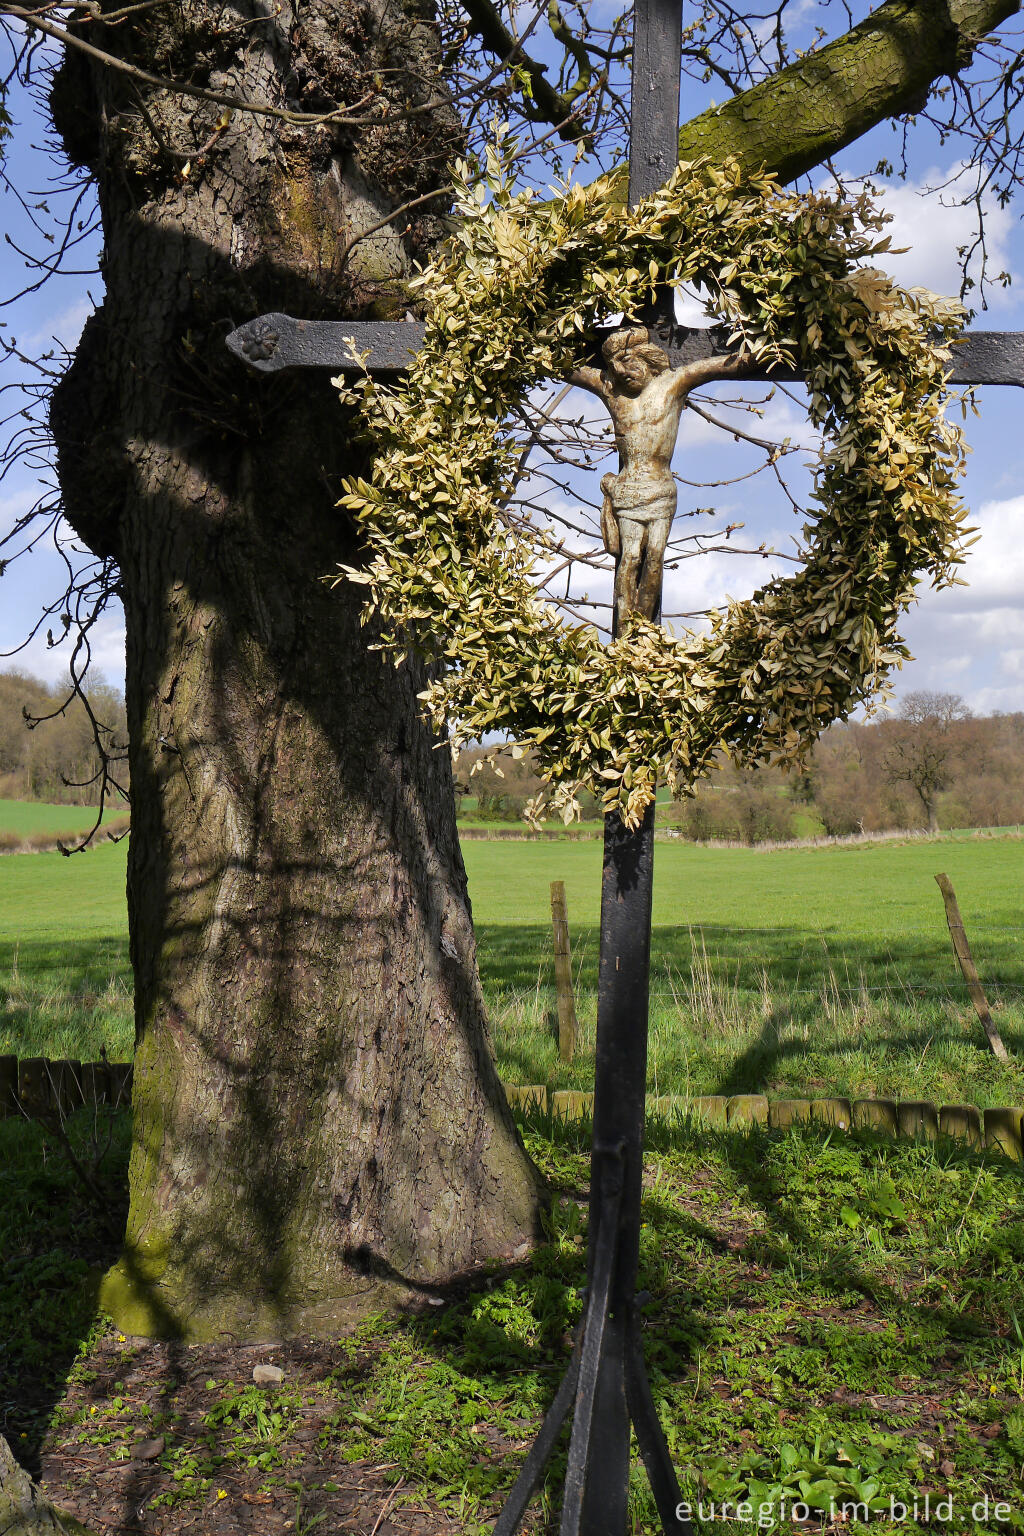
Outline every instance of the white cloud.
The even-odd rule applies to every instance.
[[[123,690],[125,669],[125,629],[123,615],[111,613],[101,617],[90,633],[92,674]],[[23,670],[50,683],[63,681],[68,675],[73,642],[68,640],[53,647],[47,646],[45,629],[17,654],[0,660],[0,670],[14,669]]]
[[[757,553],[730,553],[722,551],[679,561],[673,570],[671,556],[666,566],[664,609],[665,613],[692,612],[724,606],[727,598],[744,599],[773,577],[789,574],[794,568],[790,562]],[[749,550],[761,542],[761,534],[754,535],[740,528],[729,540],[715,541],[732,544],[738,550]],[[764,535],[767,546],[784,547],[786,534],[775,528]],[[701,532],[721,528],[727,519],[702,519]]]
[[[969,552],[963,574],[969,585],[937,592],[925,591],[902,625],[915,660],[904,672],[898,690],[921,688],[958,691],[977,714],[1024,709],[1024,511],[1024,496],[983,503],[971,520],[981,531],[980,541]]]
[[[959,201],[970,192],[969,173],[959,162],[944,170],[935,166],[916,181],[878,183],[880,204],[894,219],[885,231],[895,247],[910,247],[905,254],[886,253],[877,262],[904,286],[922,286],[942,295],[957,295],[961,281],[958,247],[973,245],[976,235],[976,209]],[[1009,270],[1017,284],[1021,276],[1015,272],[1010,242],[1016,226],[1016,216],[989,194],[982,197],[990,275]],[[1016,289],[996,287],[986,292],[988,305],[995,310],[1011,309],[1017,301]],[[976,257],[970,272],[977,278],[979,265]],[[971,304],[974,290],[966,298]]]
[[[944,674],[948,677],[954,677],[968,674],[973,664],[973,658],[968,652],[964,654],[947,658],[942,664]]]
[[[971,512],[969,522],[980,534],[978,542],[969,549],[960,575],[968,585],[923,597],[923,604],[941,604],[946,615],[970,612],[981,639],[1009,638],[1014,634],[1024,637],[1024,495],[997,501],[987,501]]]
[[[694,410],[684,410],[681,420],[677,449],[683,452],[700,447],[718,447],[734,459],[736,450],[751,454],[751,468],[755,461],[754,454],[763,457],[763,453],[734,436],[733,429],[759,439],[781,444],[786,438],[808,453],[814,454],[817,439],[805,413],[788,395],[776,391],[765,401],[770,386],[751,384],[718,384],[700,392],[702,396],[712,396],[710,402],[699,402],[724,425],[720,428],[707,421]],[[730,400],[746,399],[756,410],[722,403],[723,394]],[[692,470],[677,462],[675,467],[693,478]]]
[[[52,349],[55,343],[70,353],[76,348],[86,321],[96,308],[93,302],[87,295],[79,298],[48,319],[45,324],[24,337],[19,337],[20,348],[30,355]]]
[[[1014,686],[984,686],[966,696],[966,702],[976,715],[989,715],[996,712],[1013,713],[1024,711],[1024,684]]]

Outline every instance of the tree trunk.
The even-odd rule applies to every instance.
[[[6,1440],[0,1435],[0,1530],[7,1536],[94,1536],[72,1516],[55,1507],[19,1464]]]
[[[506,1108],[489,1049],[447,753],[430,735],[415,705],[423,679],[411,662],[396,669],[360,627],[360,589],[329,590],[320,578],[359,556],[351,530],[334,505],[339,473],[362,467],[334,390],[321,376],[252,380],[222,345],[231,325],[273,308],[328,318],[379,312],[417,252],[437,236],[434,220],[404,220],[342,260],[343,243],[399,202],[441,183],[459,126],[445,105],[408,115],[437,91],[436,34],[415,4],[212,4],[197,0],[87,35],[144,63],[239,95],[306,109],[360,96],[378,70],[396,120],[361,132],[299,128],[243,112],[219,129],[219,107],[132,87],[69,56],[54,86],[54,116],[73,157],[97,171],[103,219],[107,294],[55,399],[53,417],[69,519],[94,550],[117,557],[127,624],[127,695],[133,804],[128,886],[131,953],[136,982],[136,1051],[130,1211],[124,1256],[103,1284],[102,1303],[126,1333],[252,1339],[335,1330],[359,1310],[514,1252],[534,1235],[540,1186]]]

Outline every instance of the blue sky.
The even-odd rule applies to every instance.
[[[969,585],[939,594],[926,592],[904,624],[915,659],[895,680],[896,693],[919,688],[959,692],[976,713],[1024,709],[1024,391],[994,387],[978,391],[979,418],[967,417],[966,430],[972,451],[963,491],[980,534],[964,573]],[[881,184],[883,203],[894,216],[893,243],[911,248],[884,263],[899,280],[951,294],[958,286],[956,249],[970,234],[969,216],[939,195],[923,195],[927,185],[947,181],[957,168],[955,148],[918,133],[908,182]],[[71,348],[102,286],[97,275],[54,278],[44,289],[0,311],[4,335],[29,353],[56,340]],[[766,540],[784,549],[799,523],[762,478],[731,487],[681,493],[680,506],[714,502],[723,521],[743,521],[742,539],[750,545]],[[62,564],[52,551],[42,550],[10,567],[0,583],[0,651],[11,651],[25,638],[43,603],[58,594]],[[767,576],[764,560],[710,556],[668,573],[666,611],[703,607],[728,593],[741,597]],[[1016,279],[1010,288],[990,291],[988,310],[972,323],[986,329],[1024,329],[1024,242],[1016,208],[989,208],[989,242],[995,268],[1005,267]],[[693,480],[726,478],[744,464],[744,449],[688,413],[681,432],[676,471]],[[17,95],[9,102],[16,124],[7,162],[18,185],[42,193],[51,170],[45,154],[31,149],[45,131],[28,99]],[[101,621],[94,646],[96,664],[111,682],[123,682],[123,620],[113,611]],[[758,428],[810,441],[797,391],[792,399],[776,397]],[[895,135],[882,127],[843,155],[840,168],[851,173],[871,168],[880,157],[894,158]],[[49,651],[42,635],[18,655],[0,661],[55,679],[67,669],[64,650]],[[36,494],[32,477],[21,472],[0,482],[0,524],[5,530]],[[0,194],[0,223],[16,244],[43,247],[11,196]],[[11,245],[0,245],[0,294],[8,294],[25,280],[24,262]],[[14,363],[0,363],[0,386],[14,377]]]

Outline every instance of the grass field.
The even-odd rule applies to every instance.
[[[777,1510],[806,1502],[810,1529],[897,1536],[937,1529],[889,1511],[928,1493],[952,1501],[943,1530],[993,1533],[1024,1529],[1024,1186],[1020,1167],[990,1153],[855,1135],[835,1138],[812,1127],[718,1135],[655,1120],[649,1128],[639,1283],[650,1294],[643,1331],[655,1396],[687,1501],[751,1502],[760,1524],[697,1520],[699,1535],[795,1529]],[[0,1410],[0,1429],[30,1465],[54,1447],[81,1499],[118,1487],[135,1438],[163,1435],[154,1501],[171,1529],[216,1529],[229,1512],[245,1530],[254,1503],[277,1502],[324,1530],[350,1528],[331,1514],[330,1490],[365,1477],[388,1479],[398,1524],[404,1505],[439,1511],[468,1536],[482,1536],[513,1479],[565,1365],[586,1267],[587,1127],[528,1118],[524,1136],[554,1195],[545,1242],[527,1262],[460,1288],[419,1317],[373,1320],[314,1369],[306,1340],[274,1351],[287,1376],[280,1390],[254,1392],[249,1356],[240,1370],[221,1345],[189,1350],[190,1370],[95,1319],[95,1278],[117,1253],[130,1150],[127,1115],[103,1111],[70,1127],[79,1155],[96,1163],[102,1198],[92,1205],[41,1127],[0,1121]],[[1006,838],[755,852],[658,844],[654,918],[651,1083],[663,1091],[880,1092],[979,1102],[1024,1102],[1020,1068],[996,1066],[984,1050],[952,959],[935,872],[949,873],[1007,1046],[1024,1056],[1023,842]],[[511,1078],[583,1085],[591,1077],[600,850],[596,845],[471,842],[465,847],[498,1058]],[[126,1056],[132,1046],[125,936],[124,846],[104,846],[68,860],[50,853],[0,859],[0,1052]],[[548,899],[551,878],[566,881],[584,1044],[569,1070],[554,1059]],[[638,1469],[631,1483],[632,1530],[645,1536],[659,1529]],[[566,1470],[562,1452],[544,1484],[550,1512]],[[868,1501],[869,1516],[829,1520],[829,1507]],[[314,1439],[320,1464],[319,1490],[303,1483]]]
[[[1019,1306],[1024,1276],[1024,1189],[1019,1168],[996,1156],[955,1147],[823,1135],[812,1128],[720,1135],[657,1122],[649,1128],[638,1284],[645,1290],[644,1350],[673,1461],[700,1536],[743,1532],[918,1536],[941,1532],[993,1536],[1024,1528],[1024,1347]],[[116,1257],[127,1173],[127,1116],[98,1127],[103,1204],[91,1205],[39,1128],[0,1121],[0,1249],[7,1260],[0,1295],[0,1426],[21,1457],[35,1467],[44,1443],[74,1512],[95,1528],[166,1531],[249,1529],[254,1504],[277,1505],[300,1529],[365,1530],[383,1506],[402,1530],[406,1507],[437,1513],[436,1527],[486,1536],[566,1366],[586,1265],[587,1127],[526,1121],[525,1139],[553,1194],[545,1243],[523,1264],[482,1273],[413,1316],[371,1319],[353,1335],[315,1348],[307,1338],[272,1347],[285,1378],[280,1388],[253,1388],[253,1351],[199,1345],[182,1352],[125,1337],[95,1315],[96,1272]],[[331,1503],[339,1489],[383,1480],[370,1520],[355,1527]],[[630,1486],[632,1536],[661,1530],[637,1465]],[[550,1536],[565,1471],[564,1441],[541,1490],[548,1519],[530,1529]],[[164,1445],[141,1494],[131,1444],[158,1434]],[[94,1157],[98,1129],[80,1114],[71,1130],[81,1157]],[[908,1514],[925,1495],[950,1502],[936,1525]],[[708,1518],[710,1503],[753,1506],[750,1517]]]
[[[768,1092],[776,1095],[893,1093],[983,1104],[1024,1101],[1024,1076],[1017,1065],[1001,1066],[984,1050],[952,955],[935,873],[944,870],[954,882],[975,956],[1009,1050],[1024,1047],[1024,914],[1021,900],[1024,842],[1004,840],[885,843],[763,852],[666,844],[657,846],[652,943],[650,1087],[660,1092]],[[495,1042],[501,1068],[512,1079],[583,1088],[592,1076],[601,849],[587,845],[517,845],[514,862],[502,844],[472,843],[465,848],[479,936],[482,972],[495,1021]],[[583,1052],[569,1070],[557,1061],[553,1033],[548,888],[554,877],[566,881]]]
[[[55,836],[84,832],[92,826],[95,819],[95,808],[88,806],[62,805],[5,799],[0,799],[0,833],[10,833],[23,837],[51,833]]]
[[[23,854],[0,859],[0,1052],[96,1060],[102,1043],[113,1060],[130,1060],[134,1040],[131,975],[128,963],[125,888],[126,843],[100,845],[68,858],[58,853]]]
[[[935,873],[944,869],[956,886],[969,937],[1000,1029],[1011,1052],[1024,1053],[1024,842],[1006,837],[755,851],[660,843],[657,848],[652,967],[650,1086],[657,1092],[882,1093],[979,1103],[1024,1102],[1024,1074],[1015,1062],[1001,1066],[984,1050],[951,950]],[[501,1070],[512,1080],[585,1088],[592,1077],[601,850],[597,844],[472,842],[465,845],[484,982],[494,1021],[494,1040]],[[0,860],[0,1051],[90,1058],[103,1042],[113,1059],[128,1059],[134,1040],[125,935],[124,846],[102,846],[69,860],[50,853]],[[581,1032],[577,1060],[569,1067],[558,1062],[554,1042],[549,885],[557,877],[566,881]]]

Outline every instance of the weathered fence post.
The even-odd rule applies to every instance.
[[[17,1114],[18,1058],[14,1055],[2,1055],[0,1059],[0,1118],[5,1118]]]
[[[936,874],[935,879],[942,893],[948,926],[955,953],[972,1001],[993,1053],[1001,1061],[1008,1061],[1008,1054],[992,1018],[988,1003],[970,949],[952,883],[946,874]]]
[[[573,1059],[577,1028],[571,969],[571,951],[564,881],[556,880],[550,886],[558,1018],[559,1057],[562,1061],[569,1062]]]

